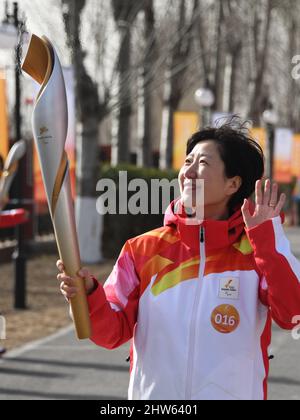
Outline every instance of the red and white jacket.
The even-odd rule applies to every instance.
[[[132,339],[129,399],[140,400],[262,400],[267,398],[267,381],[269,366],[268,353],[271,337],[271,319],[284,329],[294,329],[293,317],[300,314],[300,263],[291,252],[290,245],[283,229],[284,215],[273,218],[251,229],[246,229],[240,208],[227,221],[205,220],[199,225],[188,225],[184,214],[175,214],[174,207],[180,205],[180,201],[174,201],[166,212],[164,226],[127,241],[104,287],[99,284],[95,292],[88,297],[93,334],[92,341],[98,345],[112,350]]]

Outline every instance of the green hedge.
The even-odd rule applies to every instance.
[[[116,258],[119,254],[123,246],[128,239],[135,237],[153,229],[157,228],[163,225],[163,220],[164,216],[162,213],[157,215],[152,215],[150,210],[151,206],[150,184],[152,179],[166,179],[170,181],[178,177],[178,172],[172,170],[168,171],[163,171],[151,168],[147,169],[125,164],[113,168],[107,165],[102,167],[100,173],[101,179],[111,179],[117,184],[117,198],[119,193],[119,171],[127,171],[128,183],[134,179],[141,179],[145,180],[148,186],[149,196],[148,195],[149,210],[147,215],[142,214],[134,215],[129,214],[125,215],[104,215],[103,245],[102,250],[104,257],[109,258]],[[128,192],[128,200],[135,192]],[[119,204],[117,199],[117,209]]]

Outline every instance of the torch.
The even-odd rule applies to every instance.
[[[11,185],[14,178],[16,174],[18,168],[18,164],[19,160],[23,157],[26,151],[26,144],[24,140],[21,140],[14,144],[9,153],[6,159],[3,170],[0,180],[0,212],[8,202],[8,196]]]
[[[68,121],[66,90],[60,61],[52,44],[46,37],[40,38],[32,34],[22,67],[25,72],[40,84],[40,90],[35,101],[32,119],[33,134],[41,168],[43,181],[46,192],[49,207],[60,257],[63,261],[67,275],[76,279],[77,294],[70,302],[76,331],[79,339],[88,339],[91,335],[91,330],[88,306],[84,280],[77,275],[81,267],[80,256],[76,227],[74,209],[72,197],[68,159],[65,149],[65,144],[67,135]]]

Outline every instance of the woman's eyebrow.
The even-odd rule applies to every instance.
[[[198,156],[200,157],[204,157],[213,158],[213,156],[209,154],[203,153],[202,153]],[[186,158],[194,158],[194,153],[192,153],[188,155],[187,154]]]
[[[208,154],[203,153],[198,156],[203,157],[205,157],[212,158],[213,156],[209,154]]]

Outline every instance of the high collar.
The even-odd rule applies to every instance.
[[[173,226],[175,225],[182,241],[191,248],[195,250],[199,250],[200,227],[202,226],[204,229],[205,242],[206,250],[217,249],[227,247],[231,245],[237,241],[245,229],[245,225],[240,205],[234,209],[234,213],[226,220],[220,220],[206,219],[197,224],[187,224],[187,219],[188,217],[179,198],[171,203],[166,211],[164,221],[164,226]],[[249,200],[250,206],[250,211],[252,214],[255,208],[254,203]]]

